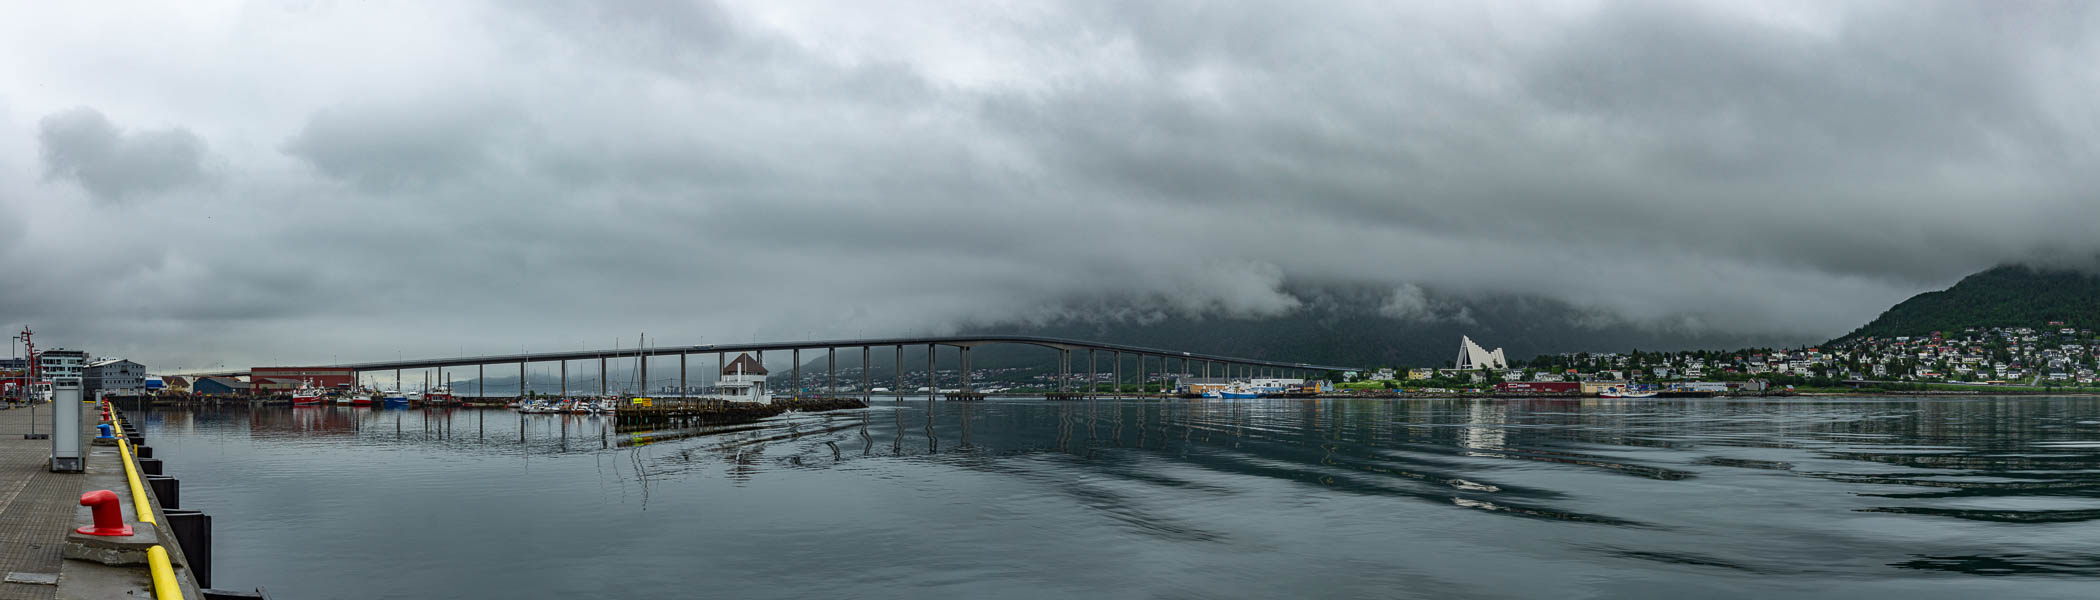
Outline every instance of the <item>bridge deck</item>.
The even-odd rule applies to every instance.
[[[1066,350],[1091,350],[1195,361],[1204,361],[1240,365],[1321,371],[1342,371],[1354,369],[1349,367],[1246,358],[1053,337],[1013,335],[980,335],[975,336],[901,337],[798,341],[686,346],[672,346],[617,350],[597,350],[401,360],[309,366],[364,371],[399,370],[538,362],[608,359],[632,359],[638,356],[674,356],[684,354],[708,354],[865,347],[928,346],[970,347],[995,344],[1019,344]],[[247,374],[245,371],[188,373],[195,376]]]

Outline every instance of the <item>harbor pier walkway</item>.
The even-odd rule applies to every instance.
[[[55,579],[62,566],[61,552],[67,533],[72,530],[84,485],[91,478],[79,473],[54,473],[49,470],[50,439],[24,439],[34,422],[39,433],[49,433],[51,406],[42,404],[33,410],[26,406],[0,410],[0,576],[8,580],[0,585],[0,600],[57,598]],[[83,438],[92,437],[93,418],[82,419]]]

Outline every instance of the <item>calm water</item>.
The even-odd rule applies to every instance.
[[[223,587],[266,586],[279,598],[833,597],[1190,598],[1230,597],[1501,598],[1557,597],[2092,598],[2100,595],[2100,399],[1693,401],[1525,401],[943,402],[879,400],[867,411],[795,416],[719,435],[622,448],[596,418],[472,411],[282,408],[153,412],[144,419],[149,442],[183,484],[183,503],[216,515],[216,582]]]

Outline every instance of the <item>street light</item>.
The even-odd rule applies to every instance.
[[[11,344],[10,349],[11,362],[19,358],[16,343],[21,340],[21,336],[17,334],[10,337]],[[26,377],[22,377],[22,381],[18,386],[17,395],[26,394],[26,387],[28,382]],[[14,400],[11,396],[10,403]]]

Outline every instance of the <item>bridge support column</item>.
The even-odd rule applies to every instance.
[[[598,373],[598,377],[600,384],[600,391],[599,396],[603,397],[607,396],[609,377],[607,373],[607,359],[601,355]]]
[[[518,397],[522,398],[526,396],[527,388],[527,363],[522,361],[518,363],[520,372],[519,385],[519,392]]]
[[[899,344],[894,347],[893,374],[896,382],[892,392],[901,399],[904,393],[905,381],[903,366],[904,352],[903,345]]]
[[[401,370],[397,368],[394,372],[394,391],[401,392]]]
[[[481,365],[477,364],[477,398],[485,397],[485,365]]]
[[[927,377],[929,392],[929,400],[936,398],[938,394],[938,384],[936,366],[936,352],[937,346],[933,344],[928,344],[927,348],[928,352],[927,363]],[[929,419],[932,415],[929,411]]]
[[[801,362],[799,358],[799,348],[791,351],[791,357],[793,364],[791,371],[791,376],[793,379],[793,397],[799,398],[802,390],[800,375],[800,370]]]
[[[827,349],[827,396],[836,396],[837,391],[836,384],[836,347]]]
[[[1057,387],[1057,391],[1062,394],[1068,392],[1070,369],[1070,349],[1059,349],[1059,366]]]
[[[1087,392],[1090,397],[1098,394],[1098,383],[1096,374],[1097,370],[1096,353],[1094,349],[1089,348],[1087,356],[1089,368],[1087,382]]]
[[[1121,351],[1115,351],[1111,353],[1114,362],[1112,372],[1113,384],[1111,385],[1112,391],[1112,395],[1119,396],[1122,394],[1121,385],[1123,381],[1122,374],[1123,360]]]
[[[963,345],[960,349],[961,374],[960,385],[960,391],[964,393],[969,393],[974,391],[972,384],[972,378],[971,347]]]
[[[872,393],[871,389],[872,375],[872,347],[868,346],[864,346],[861,364],[862,376],[862,383],[860,387],[864,401],[871,398]]]
[[[638,347],[637,352],[637,384],[639,389],[635,390],[635,395],[650,395],[649,385],[652,385],[648,375],[648,358]]]
[[[709,381],[715,382],[712,387],[715,393],[720,393],[719,386],[719,379],[722,373],[726,368],[726,352],[717,352],[718,363],[717,368]]]
[[[682,399],[688,396],[688,392],[687,378],[688,374],[688,353],[681,352],[679,355],[679,397]]]
[[[562,397],[567,397],[566,372],[567,360],[560,361],[559,373],[560,383],[559,392]]]

